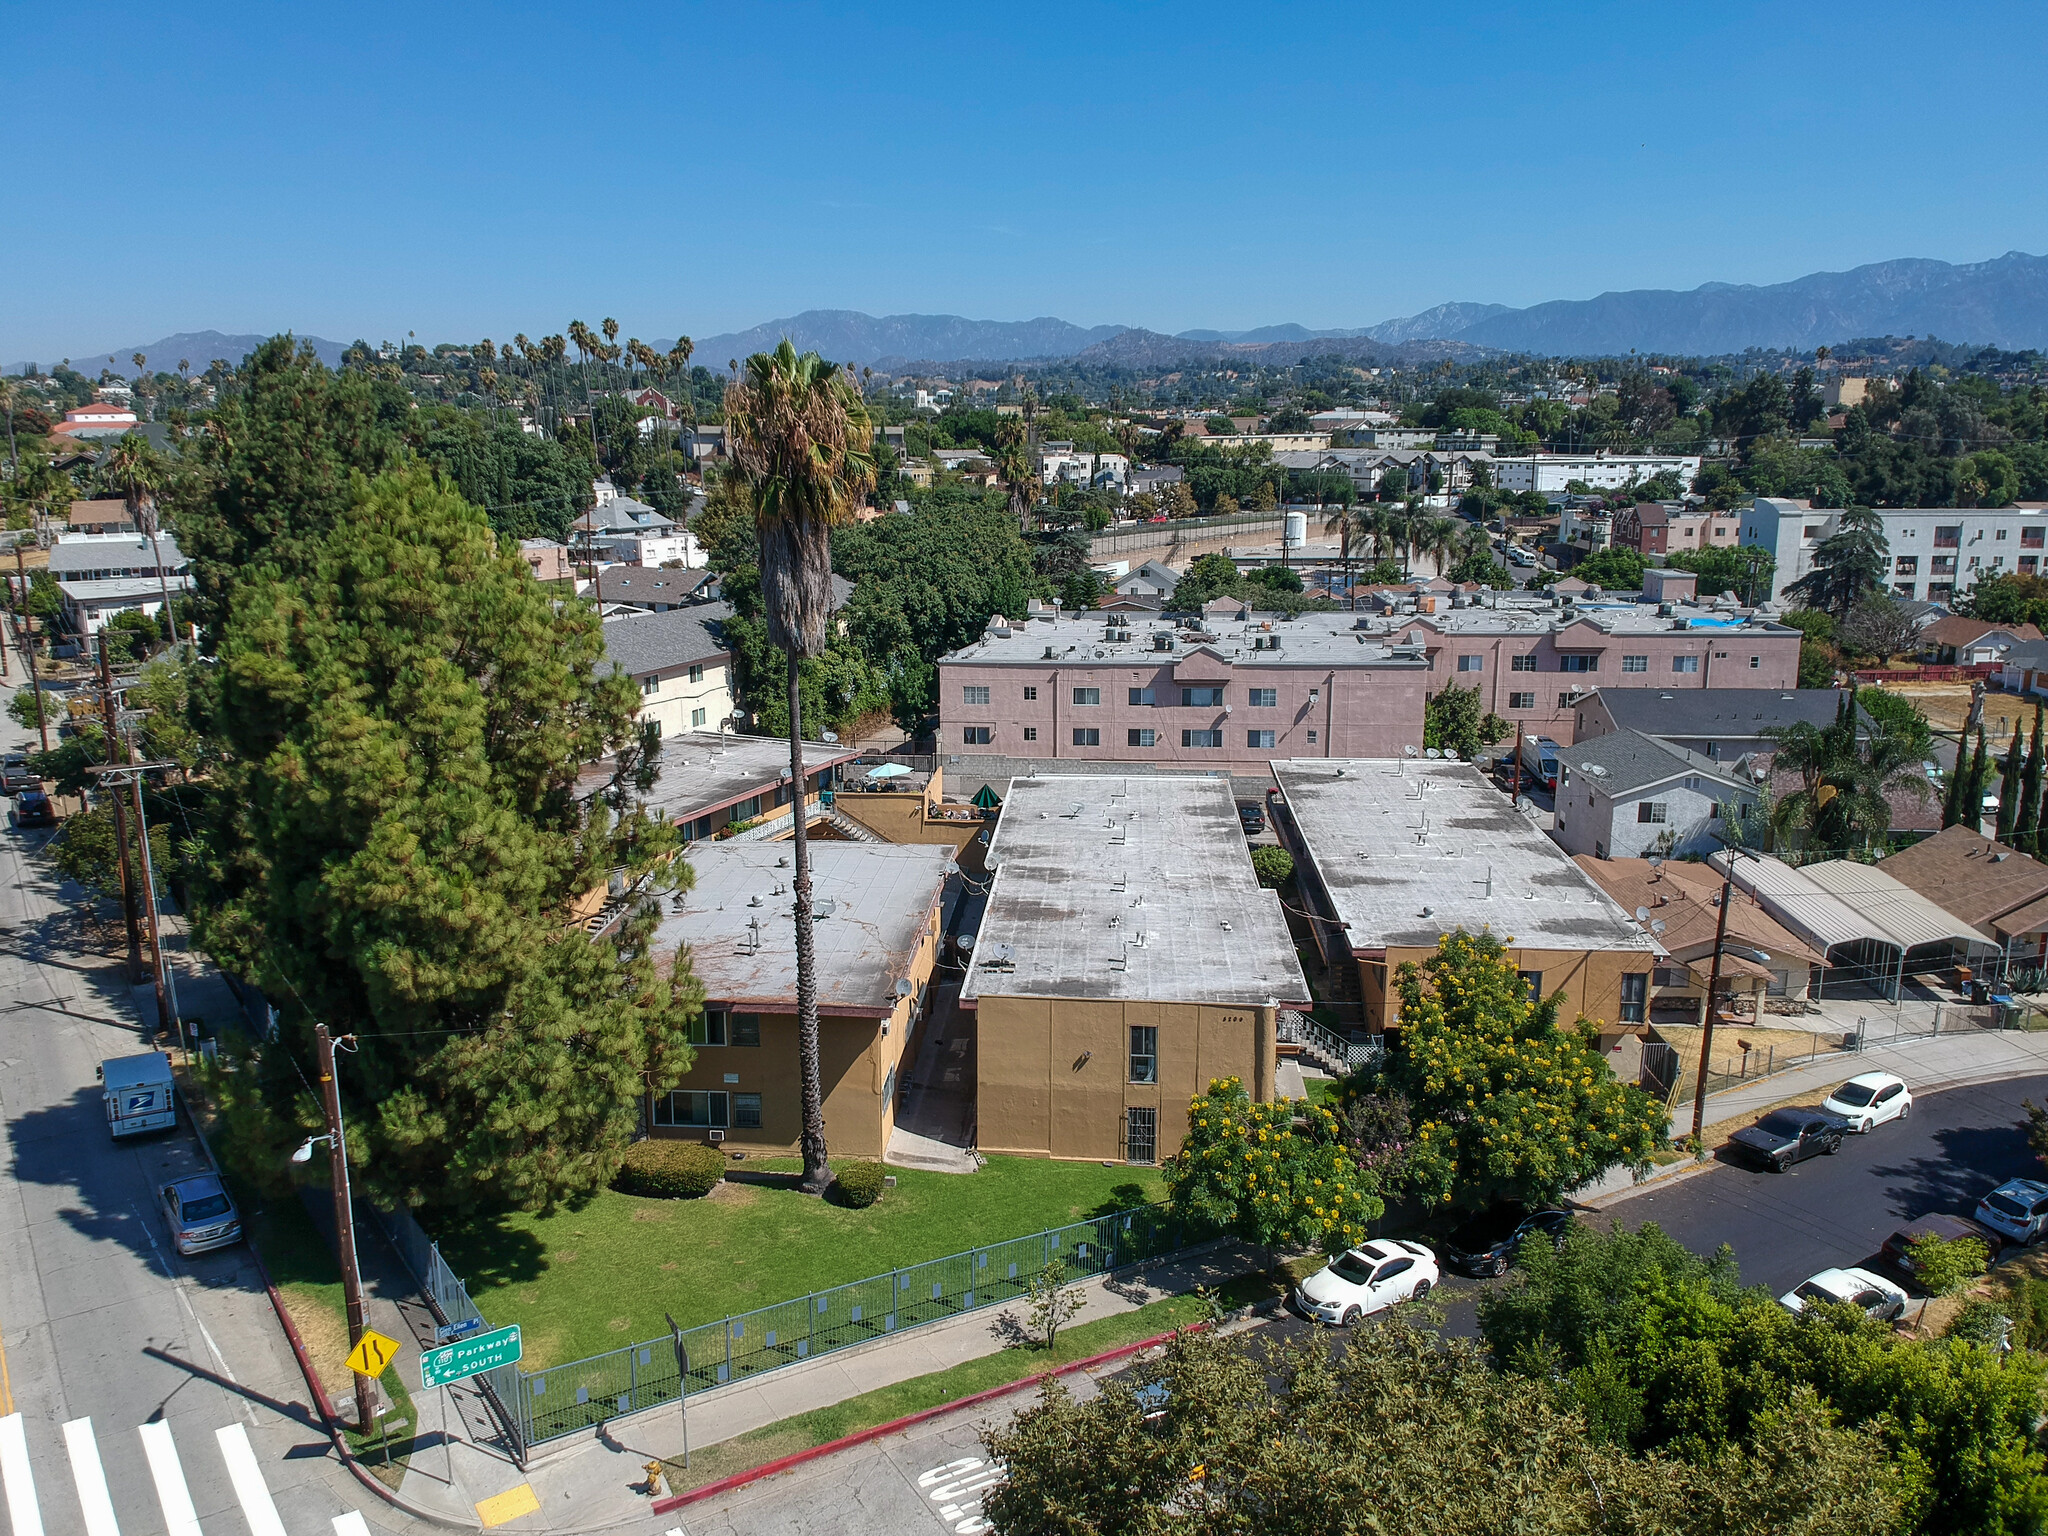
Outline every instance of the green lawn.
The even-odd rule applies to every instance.
[[[868,1210],[853,1210],[786,1189],[728,1183],[701,1200],[650,1200],[606,1191],[576,1209],[545,1216],[517,1212],[457,1225],[427,1223],[444,1256],[492,1326],[521,1325],[526,1367],[564,1363],[665,1334],[664,1310],[685,1328],[930,1259],[1164,1198],[1156,1170],[1020,1158],[991,1158],[979,1172],[965,1176],[895,1168],[898,1185]],[[749,1161],[748,1170],[791,1171],[794,1162]]]
[[[1055,1354],[1036,1347],[1011,1347],[942,1371],[902,1382],[766,1426],[692,1454],[686,1470],[678,1446],[665,1459],[664,1477],[672,1491],[686,1490],[850,1434],[997,1387],[1209,1318],[1212,1310],[1204,1297],[1184,1295],[1157,1300],[1135,1310],[1060,1331]],[[1236,1308],[1279,1294],[1281,1287],[1264,1275],[1253,1274],[1225,1283],[1217,1297],[1223,1308]]]

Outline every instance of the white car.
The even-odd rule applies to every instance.
[[[1867,1270],[1859,1268],[1832,1268],[1818,1273],[1779,1299],[1781,1304],[1795,1314],[1800,1313],[1809,1301],[1836,1302],[1858,1306],[1877,1321],[1891,1321],[1902,1315],[1909,1297],[1898,1286]]]
[[[1435,1254],[1424,1245],[1403,1240],[1378,1239],[1346,1251],[1298,1287],[1294,1298],[1297,1311],[1311,1320],[1345,1325],[1400,1302],[1424,1298],[1441,1277]]]
[[[1866,1134],[1879,1124],[1908,1118],[1913,1099],[1904,1080],[1889,1073],[1873,1072],[1859,1075],[1842,1084],[1824,1101],[1823,1110],[1850,1120],[1852,1131]]]

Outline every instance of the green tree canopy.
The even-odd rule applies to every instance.
[[[1511,733],[1513,727],[1510,721],[1483,709],[1478,685],[1466,690],[1451,683],[1426,699],[1424,707],[1424,747],[1451,750],[1469,762],[1483,747],[1499,741]]]
[[[514,423],[447,406],[422,413],[407,434],[422,457],[448,475],[465,498],[486,509],[494,529],[509,539],[540,537],[566,543],[574,519],[594,504],[591,466],[552,439],[527,433]]]
[[[263,573],[237,584],[220,652],[221,814],[209,829],[197,914],[207,947],[292,1006],[285,1047],[302,1055],[315,1018],[362,1042],[342,1082],[367,1185],[410,1202],[539,1206],[599,1187],[616,1171],[643,1092],[673,1083],[688,1062],[687,1027],[696,994],[684,960],[664,978],[645,947],[651,918],[597,943],[563,920],[565,906],[620,865],[637,872],[670,850],[670,831],[638,814],[616,826],[573,794],[580,767],[633,739],[631,680],[602,673],[599,623],[587,605],[559,604],[496,539],[484,515],[421,467],[355,484],[325,537],[307,547],[298,574]],[[299,1112],[293,1078],[276,1072],[285,1114]]]

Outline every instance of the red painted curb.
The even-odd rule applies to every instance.
[[[1130,1356],[1172,1340],[1177,1333],[1201,1331],[1210,1324],[1198,1322],[1185,1329],[1165,1333],[943,1404],[789,1455],[652,1503],[651,1513],[667,1513],[820,1458],[897,1433],[924,1422],[1018,1392],[1051,1379]]]

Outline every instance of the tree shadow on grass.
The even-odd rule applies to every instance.
[[[1143,1186],[1135,1182],[1124,1182],[1113,1186],[1104,1199],[1086,1213],[1086,1219],[1098,1219],[1136,1208],[1145,1207],[1152,1203],[1150,1195]]]

